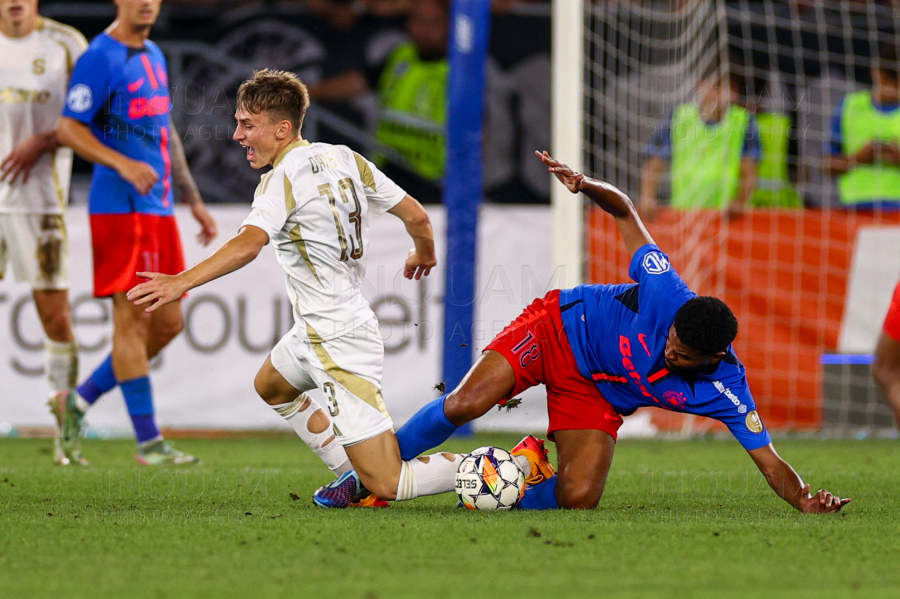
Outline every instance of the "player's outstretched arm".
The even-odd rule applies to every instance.
[[[145,311],[152,312],[164,305],[180,298],[189,290],[241,268],[255,259],[261,250],[268,242],[268,234],[256,226],[246,225],[233,237],[206,259],[191,268],[176,275],[168,275],[150,272],[137,272],[138,276],[145,277],[147,281],[136,286],[127,293],[127,299],[137,305],[150,304]]]
[[[852,500],[848,498],[842,499],[823,489],[819,490],[815,495],[810,495],[810,484],[805,484],[793,468],[778,455],[771,444],[748,452],[766,479],[771,488],[784,500],[803,513],[835,513]]]
[[[70,147],[82,158],[93,163],[104,165],[117,171],[123,178],[134,186],[142,195],[150,192],[159,177],[158,173],[148,164],[144,162],[133,160],[103,144],[92,132],[89,126],[77,120],[64,116],[59,119],[57,135],[61,144]]]
[[[198,188],[189,169],[182,141],[170,116],[171,137],[170,142],[170,152],[172,168],[172,180],[175,188],[178,192],[180,199],[190,205],[193,216],[201,226],[201,232],[197,235],[197,239],[200,244],[206,246],[217,236],[217,229],[214,219],[209,213],[202,199]]]
[[[642,246],[655,243],[639,217],[634,205],[628,196],[611,184],[588,177],[581,173],[574,172],[571,168],[552,158],[546,151],[542,152],[536,151],[536,156],[541,159],[551,172],[573,193],[583,193],[605,211],[613,216],[624,240],[629,257],[633,255]]]
[[[388,211],[403,221],[409,234],[413,239],[415,247],[410,251],[405,264],[404,274],[405,278],[419,280],[423,276],[427,276],[437,263],[434,245],[433,232],[428,214],[420,203],[408,194],[401,201]]]

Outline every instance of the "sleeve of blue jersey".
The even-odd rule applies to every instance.
[[[646,148],[646,154],[649,156],[657,157],[667,161],[671,159],[671,114],[660,123],[659,127],[654,133],[649,143]]]
[[[745,450],[750,451],[764,447],[771,443],[771,438],[765,426],[762,432],[758,433],[754,433],[747,427],[745,415],[738,415],[721,420],[729,429],[732,434]]]
[[[659,298],[668,301],[674,301],[678,295],[683,295],[685,301],[694,295],[672,266],[667,255],[654,244],[648,244],[639,248],[632,258],[629,269],[629,274],[632,280],[641,284],[642,290],[647,289],[650,293],[659,292]]]
[[[744,376],[730,377],[712,383],[719,387],[709,390],[715,394],[711,401],[708,415],[724,423],[743,448],[749,451],[763,447],[771,443],[771,438],[763,422],[763,429],[760,433],[752,431],[748,424],[749,415],[756,413],[757,408]],[[704,385],[705,390],[710,388]]]
[[[825,151],[826,155],[839,156],[843,154],[843,148],[842,129],[841,125],[845,100],[843,97],[836,106],[831,119],[830,136],[828,140],[825,144]]]
[[[90,124],[106,103],[111,91],[110,74],[110,68],[107,56],[98,48],[91,46],[79,59],[74,68],[70,81],[66,104],[63,109],[62,115],[82,122],[86,124]]]
[[[760,134],[758,122],[754,115],[750,115],[750,117],[745,135],[744,145],[742,151],[742,158],[749,158],[758,161],[761,155]]]

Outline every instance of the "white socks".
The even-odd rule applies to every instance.
[[[45,353],[45,372],[47,376],[51,392],[74,388],[77,383],[78,371],[78,349],[76,341],[66,342],[57,342],[45,337],[44,343]]]
[[[316,401],[303,392],[292,402],[270,406],[286,420],[299,436],[322,460],[338,477],[352,468],[343,446],[336,442],[331,427],[331,421],[327,414]],[[320,416],[324,416],[325,426],[313,426],[322,429],[317,431],[310,430],[309,421],[316,412],[321,412]]]
[[[421,496],[436,495],[454,490],[456,471],[463,456],[459,454],[439,453],[403,462],[396,497],[397,501],[409,500]]]

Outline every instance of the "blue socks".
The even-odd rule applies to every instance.
[[[533,486],[527,489],[518,506],[519,509],[532,510],[558,509],[558,505],[555,493],[556,489],[557,477],[555,476],[539,484]]]
[[[444,442],[459,428],[448,420],[444,413],[444,401],[447,394],[429,403],[419,410],[397,433],[397,437],[400,447],[402,460],[409,461]]]
[[[138,443],[143,443],[158,438],[160,434],[155,422],[152,397],[152,391],[149,378],[147,376],[121,382],[120,384],[134,428]]]
[[[78,394],[89,404],[95,403],[101,396],[115,387],[117,383],[113,370],[112,363],[112,356],[110,355],[90,376],[82,385],[77,388]]]

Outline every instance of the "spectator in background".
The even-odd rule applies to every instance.
[[[832,137],[826,151],[829,155],[826,165],[831,175],[838,177],[838,190],[842,206],[869,209],[879,206],[896,208],[900,199],[900,75],[898,71],[897,47],[892,44],[882,44],[872,70],[873,89],[848,93],[836,108],[832,121]]]
[[[444,0],[421,0],[413,3],[407,18],[407,32],[411,41],[398,46],[381,66],[364,71],[355,68],[313,85],[309,88],[311,99],[332,102],[348,101],[375,90],[379,103],[379,115],[376,127],[376,136],[388,155],[376,158],[385,174],[415,197],[425,202],[440,202],[444,162],[444,127],[446,119],[447,53],[449,3]]]
[[[661,176],[668,165],[671,179],[671,207],[680,210],[703,209],[726,209],[735,216],[748,206],[755,186],[757,164],[760,154],[758,127],[755,117],[736,102],[741,95],[742,81],[732,70],[734,65],[716,65],[710,67],[698,83],[694,101],[677,106],[672,115],[657,131],[648,150],[649,158],[644,165],[641,175],[639,209],[645,218],[653,220],[659,207],[658,193]]]

